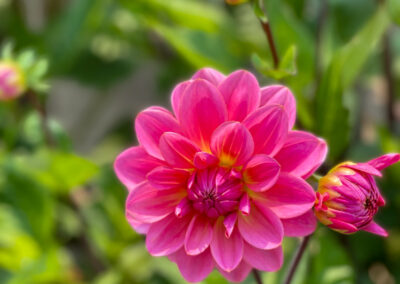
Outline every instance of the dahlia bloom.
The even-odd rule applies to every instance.
[[[374,176],[381,176],[381,170],[400,160],[400,154],[387,154],[367,162],[363,163],[344,162],[336,166],[325,176],[320,179],[319,184],[315,209],[315,214],[319,220],[330,228],[341,233],[350,234],[362,230],[382,236],[388,236],[387,232],[383,228],[373,221],[373,217],[377,212],[380,206],[384,206],[385,202],[379,191],[375,181]]]
[[[284,236],[304,236],[313,232],[316,224],[312,210],[315,200],[315,193],[309,184],[304,181],[324,162],[327,151],[326,142],[307,132],[291,130],[295,122],[296,114],[295,100],[288,88],[276,85],[260,88],[256,78],[249,72],[240,70],[226,76],[212,69],[199,70],[190,80],[178,84],[172,92],[171,100],[173,113],[161,107],[150,107],[139,113],[134,123],[139,145],[126,150],[117,157],[114,165],[117,176],[129,191],[126,206],[126,218],[135,230],[146,235],[146,246],[152,256],[166,256],[177,265],[186,280],[192,282],[202,281],[215,267],[230,281],[242,281],[252,268],[267,271],[275,271],[281,267],[283,260],[281,244]]]
[[[0,100],[10,100],[15,98],[21,95],[25,89],[24,75],[23,74],[19,67],[12,63],[8,62],[0,62]]]

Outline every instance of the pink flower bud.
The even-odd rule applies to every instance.
[[[225,0],[227,4],[234,5],[236,5],[244,3],[248,1],[249,0]]]
[[[25,89],[25,81],[24,76],[22,72],[18,66],[13,63],[9,62],[0,62],[0,100],[10,100],[22,95]]]
[[[320,179],[319,184],[315,209],[315,213],[317,217],[323,224],[336,231],[346,234],[350,234],[362,230],[383,236],[388,236],[387,232],[372,220],[380,206],[384,206],[385,202],[379,191],[375,181],[374,176],[381,176],[381,170],[392,164],[400,160],[400,154],[387,154],[365,163],[344,162],[336,166],[325,176]]]

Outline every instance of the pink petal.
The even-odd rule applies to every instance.
[[[194,166],[198,169],[204,169],[214,165],[218,164],[219,160],[214,155],[204,152],[198,152],[195,154],[194,161]]]
[[[245,241],[257,248],[264,249],[272,249],[277,247],[281,245],[283,238],[283,228],[282,224],[280,220],[272,211],[267,208],[262,207],[258,207],[253,205],[250,210],[250,214],[246,216],[242,214],[239,214],[238,222],[238,226],[240,233]]]
[[[225,217],[225,218],[223,222],[225,229],[226,229],[225,234],[226,238],[230,238],[235,227],[237,219],[237,212],[234,212]]]
[[[193,168],[193,160],[195,155],[200,149],[188,139],[179,134],[171,132],[166,132],[161,136],[160,143],[160,148],[162,155],[167,163],[174,167],[181,168]]]
[[[187,197],[183,199],[182,199],[176,207],[175,210],[175,215],[179,218],[183,218],[181,217],[185,216],[192,211],[192,207],[191,202]]]
[[[212,239],[213,233],[213,229],[211,224],[208,218],[203,215],[196,215],[192,220],[187,230],[185,240],[185,250],[188,255],[197,255],[205,251],[208,247]]]
[[[192,78],[193,80],[198,79],[203,79],[209,82],[215,86],[217,87],[225,78],[225,75],[222,74],[214,69],[210,68],[204,68],[202,69],[201,69],[194,74]]]
[[[374,167],[378,170],[381,170],[399,161],[400,159],[400,154],[396,153],[391,153],[379,157],[369,161],[367,163]]]
[[[239,210],[243,215],[247,215],[250,214],[250,201],[249,197],[247,193],[244,193],[241,199],[240,200],[239,206]]]
[[[378,235],[385,237],[388,237],[388,235],[387,231],[375,222],[373,221],[371,221],[367,226],[362,229],[362,230]]]
[[[356,163],[358,164],[350,165],[352,164],[348,164],[342,165],[345,167],[356,170],[356,171],[360,171],[368,174],[373,175],[380,177],[382,176],[381,172],[374,167],[370,165],[367,163]]]
[[[192,256],[187,255],[184,249],[181,249],[167,257],[172,261],[176,263],[182,275],[186,281],[191,282],[198,282],[204,280],[212,271],[214,267],[214,262],[211,254],[209,249],[198,255]]]
[[[188,86],[189,84],[190,86],[191,81],[186,81],[181,83],[180,83],[176,86],[172,92],[171,97],[171,103],[173,111],[178,121],[179,121],[179,117],[178,116],[182,98],[184,92]]]
[[[158,222],[151,225],[148,231],[146,238],[146,246],[150,254],[154,256],[163,256],[171,254],[175,252],[181,248],[184,243],[186,230],[193,216],[188,215],[182,218],[177,218],[175,214],[171,214],[166,217]]]
[[[270,85],[272,86],[263,87],[261,90],[261,94],[260,107],[266,105],[270,105],[275,104],[282,105],[288,115],[289,126],[289,130],[293,128],[296,118],[296,102],[295,98],[292,93],[287,87],[280,85]]]
[[[291,218],[299,216],[305,213],[313,207],[316,198],[313,188],[306,182],[302,179],[286,173],[282,173],[274,186],[267,191],[256,195],[254,199],[256,203],[269,208],[271,210],[280,218]]]
[[[256,248],[246,243],[245,242],[244,253],[244,260],[251,266],[262,271],[267,271],[271,272],[276,271],[280,269],[283,263],[283,256],[282,245],[274,249],[268,250],[264,250]]]
[[[287,219],[283,219],[281,220],[284,228],[284,235],[290,237],[301,237],[309,235],[314,232],[317,224],[316,219],[312,210],[309,210],[304,214],[297,217]]]
[[[139,147],[131,147],[119,154],[115,161],[114,165],[114,169],[116,174],[119,179],[128,189],[132,189],[137,184],[145,180],[148,173],[155,168],[164,164],[164,162],[153,157],[147,154],[143,147],[137,146]]]
[[[340,232],[349,234],[354,233],[358,231],[358,228],[352,224],[348,223],[338,219],[332,218],[329,219],[332,223],[327,226],[330,228],[336,230]]]
[[[231,271],[236,268],[239,264],[242,258],[243,254],[243,240],[239,233],[237,229],[234,229],[230,237],[231,238],[226,238],[224,225],[223,224],[222,219],[218,219],[215,223],[213,230],[213,238],[210,245],[212,255],[217,264],[225,271]]]
[[[179,114],[181,125],[188,137],[205,151],[209,151],[209,143],[212,134],[217,127],[227,119],[227,112],[225,103],[217,88],[207,81],[199,79],[192,82],[187,88],[182,98],[180,111]]]
[[[276,105],[267,105],[251,113],[243,122],[252,135],[255,147],[254,153],[260,153],[267,154],[272,156],[280,150],[284,143],[288,132],[288,118],[286,113],[282,106]]]
[[[241,282],[245,280],[252,269],[253,268],[244,261],[243,261],[232,271],[228,272],[223,270],[222,268],[218,267],[218,269],[220,272],[228,281],[237,283]]]
[[[288,172],[296,176],[307,178],[324,162],[327,154],[327,146],[325,141],[307,132],[301,131],[290,131],[282,148],[274,157],[280,164],[282,172]]]
[[[170,168],[164,166],[160,166],[151,171],[147,176],[147,179],[152,186],[156,188],[161,190],[166,189],[179,188],[186,187],[188,176],[189,178],[189,172],[184,170]]]
[[[134,219],[131,218],[127,220],[128,222],[135,231],[140,234],[147,234],[148,230],[151,225],[150,223],[144,223],[137,221]]]
[[[227,166],[238,166],[242,165],[250,158],[253,153],[254,149],[254,143],[250,133],[241,123],[237,122],[225,122],[216,129],[213,134],[211,138],[211,150],[213,154],[219,158],[221,164]]]
[[[228,120],[242,121],[246,116],[252,112],[259,106],[260,98],[260,94],[259,85],[257,80],[254,75],[247,71],[243,70],[239,70],[230,74],[218,87],[226,103],[228,111]]]
[[[245,166],[243,174],[245,183],[248,187],[254,191],[258,192],[265,191],[275,184],[279,176],[280,170],[280,165],[272,158],[266,155],[262,154],[255,155]]]
[[[141,146],[143,146],[147,153],[157,158],[162,159],[159,147],[159,142],[160,138],[163,133],[168,131],[177,132],[181,132],[180,127],[177,121],[169,111],[160,107],[151,107],[146,109],[138,114],[135,121],[135,128],[138,140]]]
[[[186,194],[185,190],[168,189],[170,190],[159,190],[153,187],[148,182],[144,182],[137,185],[129,194],[126,203],[126,213],[127,219],[134,219],[139,222],[150,223],[159,221],[174,211],[175,207]]]

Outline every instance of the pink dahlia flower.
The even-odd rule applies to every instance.
[[[377,212],[379,207],[384,205],[385,201],[381,195],[374,179],[374,176],[381,176],[380,171],[392,164],[398,162],[400,158],[400,154],[387,154],[365,163],[344,162],[334,167],[327,175],[320,179],[319,184],[315,209],[315,213],[319,220],[330,228],[341,233],[350,234],[362,230],[386,237],[388,234],[383,228],[373,221],[373,217]]]
[[[25,89],[25,85],[24,78],[23,74],[19,67],[12,63],[8,62],[0,62],[0,100],[10,100],[15,98],[21,95]]]
[[[295,122],[296,113],[295,100],[289,89],[283,86],[271,86],[260,88],[256,79],[250,72],[240,70],[226,76],[214,70],[205,68],[199,71],[189,80],[178,84],[173,91],[171,98],[173,113],[161,107],[151,107],[139,113],[134,123],[139,145],[126,150],[117,157],[115,164],[116,174],[129,191],[126,206],[126,215],[129,222],[136,231],[146,235],[146,246],[152,256],[166,256],[177,264],[184,278],[191,282],[201,281],[216,267],[229,281],[242,281],[252,268],[267,271],[275,271],[281,267],[283,259],[281,244],[284,236],[303,236],[311,233],[315,228],[315,218],[311,212],[316,198],[313,189],[304,180],[312,174],[325,159],[327,147],[324,141],[307,132],[291,130]]]

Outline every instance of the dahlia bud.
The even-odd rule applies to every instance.
[[[344,162],[336,166],[325,176],[320,179],[315,206],[315,213],[317,217],[323,224],[336,231],[346,234],[350,234],[362,230],[386,237],[388,234],[383,228],[373,221],[373,217],[377,212],[379,207],[386,203],[380,193],[375,181],[374,176],[381,176],[381,170],[400,160],[400,154],[387,154],[365,163]]]
[[[246,2],[249,0],[225,0],[227,4],[234,5],[238,5]]]
[[[0,100],[10,100],[22,95],[25,89],[25,81],[23,73],[17,65],[11,62],[4,61],[0,61]]]

